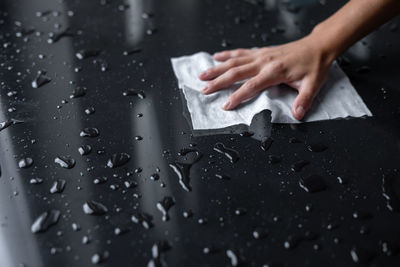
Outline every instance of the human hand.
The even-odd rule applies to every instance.
[[[208,81],[207,86],[203,89],[203,93],[207,94],[211,94],[237,82],[249,79],[238,89],[230,96],[223,109],[227,110],[231,110],[237,107],[240,103],[253,97],[269,87],[283,83],[295,88],[299,93],[294,102],[292,108],[293,115],[296,119],[301,120],[311,106],[314,99],[327,77],[329,69],[335,57],[325,52],[322,48],[318,47],[318,42],[312,36],[308,36],[302,39],[282,45],[257,49],[240,49],[220,52],[214,55],[215,59],[223,62],[199,75],[200,80]]]

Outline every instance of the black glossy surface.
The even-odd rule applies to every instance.
[[[338,8],[345,1],[304,1],[300,11],[277,0],[255,5],[245,1],[152,0],[110,1],[2,0],[0,4],[0,44],[1,122],[12,118],[24,121],[0,131],[1,152],[0,205],[0,266],[90,266],[106,257],[101,266],[146,266],[153,256],[160,255],[169,266],[229,266],[239,256],[247,267],[275,263],[287,266],[351,266],[355,256],[373,266],[399,266],[400,257],[394,248],[400,246],[400,214],[387,208],[382,189],[382,176],[392,177],[384,192],[400,196],[400,147],[399,32],[396,19],[350,49],[342,66],[373,113],[373,118],[330,121],[296,126],[274,125],[272,131],[273,143],[267,151],[262,150],[259,141],[237,135],[226,135],[193,137],[184,116],[177,84],[168,58],[204,50],[212,52],[229,47],[250,47],[282,43],[304,36],[318,22]],[[190,168],[191,192],[184,191],[169,164],[176,162],[193,162],[195,154],[178,155],[180,150],[192,144],[204,156]],[[57,223],[46,231],[33,234],[30,227],[38,216],[49,210],[59,210],[61,215]],[[319,174],[327,185],[325,190],[309,194],[299,186],[299,178]],[[88,201],[98,202],[107,207],[106,215],[86,215],[82,206]],[[240,159],[235,163],[213,149],[218,142],[239,152]],[[130,154],[130,160],[119,168],[108,168],[107,163],[114,153]],[[39,70],[43,70],[52,81],[36,89],[31,85]],[[167,222],[156,205],[171,196],[175,204],[169,207]],[[68,170],[55,163],[55,157],[68,156],[77,162]],[[83,49],[98,50],[100,55],[80,60],[74,55]],[[92,126],[99,130],[99,137],[80,137],[81,130]],[[56,180],[66,180],[65,189],[60,193],[51,194],[50,189]],[[301,159],[311,162],[299,172],[292,172],[291,165]],[[327,146],[327,150],[317,153],[309,151],[308,146],[316,143]],[[70,99],[75,87],[86,87],[85,96]],[[33,158],[33,165],[28,168],[18,168],[19,159]],[[143,97],[122,95],[129,87],[144,93]],[[48,44],[49,32],[60,32],[68,28],[67,33],[51,39],[57,42]],[[79,146],[91,145],[91,152],[83,157],[78,151]],[[394,255],[388,256],[382,250],[383,242],[389,242]],[[30,184],[32,178],[43,178],[43,183]],[[132,214],[140,224],[131,221]]]

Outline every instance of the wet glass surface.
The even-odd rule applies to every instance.
[[[261,266],[271,264],[278,266],[350,266],[356,262],[378,266],[400,266],[400,117],[399,62],[400,32],[397,18],[353,46],[339,61],[373,114],[372,118],[349,119],[294,125],[272,125],[271,138],[264,147],[250,134],[194,136],[184,116],[181,97],[168,59],[202,50],[212,52],[228,48],[265,46],[287,42],[305,35],[317,23],[340,7],[346,1],[286,1],[136,0],[122,1],[2,0],[0,4],[0,167],[0,266],[127,266]],[[219,143],[232,150],[235,163],[214,148]],[[291,170],[297,162],[309,162],[297,171]],[[179,165],[184,169],[179,177]]]

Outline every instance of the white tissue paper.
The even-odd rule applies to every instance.
[[[332,66],[329,72],[328,78],[303,121],[299,121],[294,118],[291,112],[292,103],[299,92],[295,90],[282,85],[271,87],[264,91],[254,98],[242,104],[232,111],[226,111],[222,109],[230,94],[240,86],[243,82],[209,95],[205,95],[200,91],[206,86],[207,82],[202,81],[198,78],[199,74],[212,67],[218,64],[209,53],[200,52],[193,55],[176,58],[171,59],[173,69],[178,81],[179,87],[183,92],[186,99],[188,110],[191,117],[193,129],[196,130],[217,129],[239,124],[243,124],[250,125],[253,116],[265,109],[271,110],[272,123],[296,123],[316,121],[350,117],[372,116],[372,114],[358,94],[343,71],[340,68],[336,62]]]

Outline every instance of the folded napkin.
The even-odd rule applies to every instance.
[[[193,55],[176,58],[172,58],[171,61],[174,72],[178,80],[179,88],[183,91],[192,122],[193,130],[219,129],[239,124],[251,125],[250,124],[254,115],[266,109],[271,110],[271,123],[296,123],[316,121],[350,117],[372,116],[370,111],[360,97],[345,74],[340,68],[336,62],[332,66],[329,72],[328,78],[303,121],[299,121],[294,118],[291,112],[292,103],[297,95],[297,91],[284,85],[273,86],[264,91],[254,98],[242,104],[232,111],[226,111],[222,109],[230,94],[240,87],[243,82],[235,84],[225,89],[209,95],[204,95],[201,91],[207,83],[198,78],[199,74],[208,69],[218,64],[209,53],[200,52]]]

